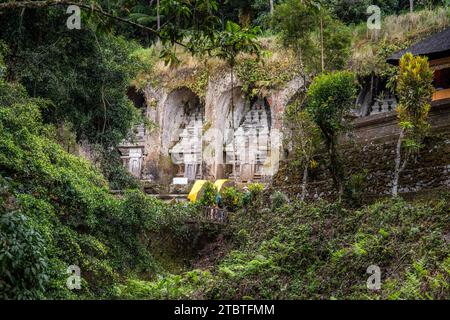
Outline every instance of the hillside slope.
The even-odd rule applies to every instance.
[[[270,199],[267,194],[257,195],[249,208],[243,208],[233,215],[230,224],[224,231],[224,237],[227,241],[227,246],[215,247],[216,251],[225,250],[224,257],[219,257],[215,265],[204,270],[194,270],[181,275],[165,275],[155,282],[149,282],[133,280],[117,288],[117,296],[121,298],[156,299],[166,298],[253,299],[450,299],[450,225],[448,219],[450,199],[448,194],[442,194],[439,199],[425,203],[409,203],[403,200],[385,200],[357,210],[346,209],[337,204],[322,202],[307,204],[299,202],[288,203],[283,195],[275,192]],[[367,290],[366,283],[369,276],[366,271],[370,265],[379,265],[381,272],[381,291]]]

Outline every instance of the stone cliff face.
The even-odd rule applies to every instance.
[[[296,168],[292,166],[293,160],[285,157],[282,146],[283,114],[290,100],[305,87],[303,78],[299,77],[260,92],[255,96],[246,95],[247,85],[237,78],[232,88],[230,75],[226,68],[212,73],[199,88],[194,82],[202,76],[193,69],[186,68],[181,71],[176,70],[170,75],[148,83],[142,90],[142,98],[146,117],[156,125],[151,131],[138,128],[138,141],[124,143],[120,148],[125,166],[138,178],[164,185],[171,185],[176,177],[179,183],[188,183],[200,178],[212,180],[228,178],[242,182],[270,181],[278,188],[294,196],[299,193],[301,179]],[[398,132],[396,113],[389,105],[379,101],[377,111],[371,106],[371,112],[355,112],[359,117],[353,121],[353,130],[341,139],[344,162],[348,176],[365,176],[363,180],[371,182],[364,188],[367,194],[375,197],[389,194],[393,166],[394,146]],[[434,101],[430,114],[433,134],[420,154],[408,166],[400,178],[401,192],[406,193],[435,189],[450,188],[448,141],[450,110],[450,101]],[[327,156],[317,155],[318,169],[312,170],[308,186],[309,198],[333,198],[335,194],[327,168]],[[133,100],[142,100],[135,96]]]
[[[140,179],[167,183],[171,183],[174,177],[186,178],[190,180],[202,178],[209,179],[217,179],[231,177],[242,181],[269,180],[276,172],[281,149],[281,135],[283,112],[289,100],[303,85],[302,78],[295,78],[280,89],[268,91],[264,96],[250,98],[244,93],[240,80],[235,80],[233,89],[228,71],[210,77],[202,99],[190,89],[184,86],[174,88],[160,83],[157,85],[147,84],[143,91],[146,104],[145,116],[157,125],[153,130],[145,132],[141,143],[127,144],[125,149],[140,149],[143,156],[139,157],[141,173],[137,175]],[[233,165],[233,143],[235,143],[235,161]],[[240,144],[236,142],[238,131]]]
[[[294,78],[279,89],[266,90],[264,94],[251,98],[244,93],[242,81],[236,80],[233,89],[229,73],[223,72],[210,77],[201,97],[186,86],[171,86],[161,83],[157,85],[147,84],[143,91],[146,117],[156,125],[153,130],[138,131],[138,142],[124,143],[121,147],[124,163],[133,174],[140,179],[168,185],[176,178],[189,182],[198,179],[211,179],[228,178],[243,182],[272,181],[274,186],[294,196],[299,193],[301,179],[297,169],[290,165],[292,159],[285,159],[281,148],[284,110],[295,94],[304,88],[303,78]],[[349,135],[342,138],[342,151],[347,173],[351,176],[365,174],[365,181],[371,181],[364,189],[367,194],[374,197],[389,194],[393,166],[394,146],[398,132],[395,111],[388,111],[357,118]],[[450,158],[448,152],[448,139],[450,112],[450,101],[433,104],[430,116],[433,134],[418,157],[410,163],[400,178],[401,192],[406,193],[450,188]],[[317,156],[318,169],[312,171],[308,186],[309,198],[334,198],[334,192],[327,168],[327,157]]]

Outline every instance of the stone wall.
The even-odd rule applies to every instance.
[[[369,198],[391,194],[391,182],[394,166],[396,138],[398,133],[395,114],[386,114],[356,119],[353,134],[347,136],[342,139],[341,151],[347,177],[357,174],[362,174],[363,179],[361,187],[364,195]],[[415,158],[410,161],[400,176],[399,192],[404,194],[439,189],[450,191],[450,104],[444,105],[434,104],[430,116],[430,121],[433,126],[430,136],[424,142],[425,146]],[[335,198],[335,192],[331,178],[327,169],[328,160],[326,155],[317,158],[319,165],[317,169],[312,170],[308,186],[309,198]],[[290,165],[291,161],[284,161],[278,173],[274,178],[273,184],[293,197],[301,193],[301,170]]]
[[[393,111],[384,113],[358,118],[353,122],[353,127],[354,129],[352,133],[345,138],[352,139],[360,143],[366,143],[372,141],[376,141],[389,140],[398,135],[399,131],[396,111]],[[445,130],[449,130],[450,126],[450,101],[444,100],[433,102],[429,116],[429,120],[434,132]]]

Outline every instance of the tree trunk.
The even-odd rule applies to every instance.
[[[302,184],[301,188],[302,190],[301,197],[301,201],[304,201],[305,197],[306,197],[307,187],[308,172],[309,158],[307,158],[305,162],[306,162],[305,165],[303,173]]]
[[[401,172],[405,168],[407,159],[405,159],[403,165],[401,165],[401,146],[403,141],[404,135],[404,129],[401,129],[398,140],[396,148],[395,166],[393,178],[392,183],[392,197],[396,197],[398,196],[398,192],[399,176]]]
[[[232,155],[233,159],[233,169],[234,179],[236,180],[237,175],[236,168],[236,153],[235,142],[234,129],[235,131],[234,125],[235,127],[234,120],[234,68],[235,67],[231,66],[231,107],[232,127],[232,143],[233,151]]]
[[[413,0],[409,0],[410,6],[410,13],[412,13],[414,9],[414,1]]]
[[[341,166],[337,152],[336,147],[336,142],[332,140],[329,144],[330,167],[331,174],[337,191],[338,192],[339,202],[342,198],[343,192],[343,186],[341,170]]]
[[[324,47],[323,30],[323,17],[321,13],[320,14],[320,26],[321,50],[321,69],[323,73],[324,71]]]
[[[270,14],[273,15],[274,7],[274,0],[270,0]]]
[[[157,31],[159,31],[161,26],[160,19],[160,0],[157,0]]]

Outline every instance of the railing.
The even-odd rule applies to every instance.
[[[220,208],[214,207],[204,207],[203,210],[204,217],[214,222],[221,223],[227,223],[228,221],[228,212],[225,210]]]

